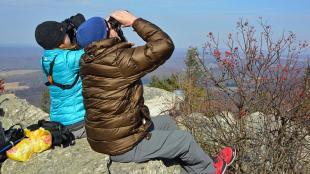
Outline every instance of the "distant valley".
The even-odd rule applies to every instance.
[[[15,93],[19,97],[25,99],[32,104],[39,107],[42,93],[44,88],[46,88],[44,84],[44,77],[40,67],[40,58],[43,51],[41,48],[35,47],[0,47],[0,79],[4,79],[7,84],[6,85],[7,91]],[[172,73],[183,71],[185,69],[185,65],[184,61],[186,54],[187,49],[176,49],[174,53],[170,59],[163,65],[153,72],[147,75],[142,79],[145,84],[149,83],[151,75],[155,75],[163,77],[168,76]]]
[[[0,47],[0,79],[4,79],[7,84],[8,91],[15,93],[19,97],[26,99],[32,104],[36,106],[40,106],[40,101],[43,90],[45,88],[44,83],[44,77],[40,67],[40,58],[43,51],[40,47]],[[175,49],[174,53],[170,59],[163,65],[153,72],[145,76],[142,80],[144,84],[148,84],[150,81],[150,76],[155,75],[161,77],[166,77],[173,73],[184,72],[186,67],[184,61],[187,53],[187,49]],[[299,66],[303,66],[309,63],[309,55],[304,55],[299,62]],[[210,56],[206,61],[210,67],[216,67],[215,59]]]

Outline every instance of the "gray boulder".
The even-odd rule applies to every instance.
[[[7,128],[14,124],[19,123],[20,123],[24,126],[27,126],[37,122],[38,120],[43,119],[49,119],[49,115],[38,108],[32,105],[31,105],[24,99],[17,98],[14,94],[3,94],[5,95],[0,95],[0,108],[3,108],[4,112],[5,113],[3,117],[0,117],[0,121],[2,122],[4,128]]]
[[[71,146],[66,148],[56,147],[53,149],[48,150],[41,153],[34,154],[28,162],[18,162],[9,159],[2,163],[1,174],[38,174],[36,173],[45,174],[103,174],[108,173],[106,164],[109,156],[92,151],[86,139],[79,139],[74,146]],[[16,123],[21,123],[25,126],[35,123],[41,119],[49,119],[48,114],[42,111],[42,110],[31,105],[25,100],[17,98],[15,95],[11,94],[0,95],[0,107],[4,109],[5,113],[4,117],[0,118],[1,122],[3,123],[3,127],[7,128]],[[148,161],[150,162],[137,164],[138,163],[119,163],[113,162],[110,168],[111,174],[140,174],[144,173],[151,174],[179,174],[181,169],[179,165],[171,165],[170,167],[166,167],[161,161]],[[146,88],[145,94],[146,102],[149,100],[153,100],[152,105],[150,107],[162,105],[162,100],[156,101],[157,95],[164,96],[170,94],[168,92],[164,93],[160,93],[154,92],[151,88]]]
[[[169,113],[166,111],[172,108],[173,108],[175,100],[175,94],[171,92],[165,91],[165,90],[152,87],[148,87],[144,86],[144,93],[145,105],[147,105],[150,111],[150,115],[153,116],[163,115]]]
[[[6,160],[3,165],[1,171],[2,174],[38,174],[36,173],[45,174],[108,174],[107,166],[108,156],[92,151],[86,139],[77,140],[75,145],[70,147],[65,148],[57,147],[54,149],[48,150],[38,154],[34,154],[29,161],[25,162],[19,162],[11,160]],[[177,166],[165,167],[161,161],[150,161],[150,162],[138,164],[134,163],[119,163],[113,162],[110,168],[111,174],[140,174],[144,173],[151,174],[179,174],[179,167]]]

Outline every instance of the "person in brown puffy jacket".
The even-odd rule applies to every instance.
[[[203,151],[195,141],[192,135],[186,131],[178,130],[174,121],[168,116],[160,116],[151,118],[148,107],[144,105],[143,88],[141,78],[161,65],[170,58],[174,50],[174,45],[170,37],[158,27],[150,22],[141,18],[138,18],[126,11],[115,11],[110,15],[124,27],[132,27],[137,34],[147,43],[143,46],[133,47],[133,44],[120,39],[120,29],[112,26],[115,25],[101,18],[91,18],[84,23],[78,28],[76,36],[79,46],[84,47],[85,53],[80,60],[80,68],[82,81],[84,101],[86,109],[85,127],[89,144],[94,151],[110,155],[112,161],[123,162],[143,162],[154,159],[171,160],[181,161],[181,165],[186,173],[223,173],[228,165],[232,162],[235,154],[233,149],[229,147],[224,148],[216,160],[218,161],[214,164],[210,157]]]

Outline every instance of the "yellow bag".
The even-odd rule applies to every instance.
[[[27,129],[25,129],[25,136],[30,138],[32,143],[33,151],[36,152],[41,152],[50,148],[52,144],[52,137],[51,133],[43,128],[40,128],[34,131],[31,131]]]
[[[27,138],[24,139],[16,145],[6,152],[8,158],[18,161],[27,161],[31,157],[33,153],[37,152],[41,152],[50,148],[52,144],[52,137],[49,131],[48,131],[43,128],[39,128],[38,130],[32,131],[25,129],[25,134]]]

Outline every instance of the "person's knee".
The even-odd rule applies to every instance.
[[[171,116],[167,116],[167,118],[169,122],[169,123],[176,124],[176,122]]]
[[[183,135],[181,137],[181,142],[183,143],[183,147],[186,147],[187,150],[192,143],[193,140],[194,142],[194,139],[191,133],[190,133],[186,131],[180,130],[176,130]]]
[[[188,132],[180,130],[177,130],[178,134],[180,135],[179,138],[177,147],[176,147],[180,153],[179,156],[182,160],[190,159],[191,157],[191,153],[193,152],[193,148],[194,140],[193,136]]]
[[[194,137],[193,136],[190,132],[184,131],[183,130],[185,138],[185,139],[190,142],[193,141],[194,141]]]
[[[169,128],[173,129],[177,129],[176,121],[170,116],[168,115],[166,116],[165,117],[166,121],[169,125]]]

